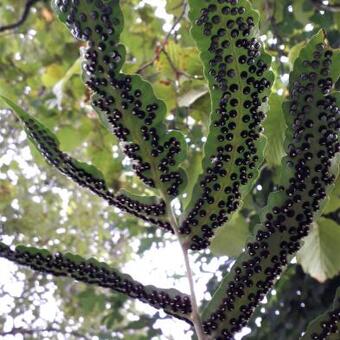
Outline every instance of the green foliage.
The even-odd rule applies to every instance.
[[[64,1],[52,0],[52,8],[43,3],[35,5],[35,16],[30,15],[18,31],[24,32],[19,36],[1,35],[0,78],[0,96],[24,124],[34,160],[19,152],[15,161],[0,160],[0,196],[1,232],[5,241],[1,246],[0,256],[30,267],[36,271],[70,278],[55,281],[65,317],[62,328],[74,321],[86,334],[104,339],[115,337],[140,340],[163,336],[153,325],[162,317],[157,313],[151,316],[139,312],[128,298],[136,298],[194,325],[198,338],[204,339],[198,314],[188,296],[174,289],[168,290],[140,284],[131,277],[111,267],[121,268],[133,252],[141,256],[149,250],[164,247],[172,238],[154,227],[160,227],[177,235],[184,252],[209,248],[211,252],[198,253],[196,259],[203,271],[215,256],[228,256],[207,286],[207,292],[214,296],[202,313],[204,333],[215,339],[231,339],[253,316],[260,315],[255,309],[294,255],[307,273],[323,282],[339,273],[337,254],[338,245],[339,163],[335,156],[339,150],[338,86],[340,53],[330,47],[338,47],[339,13],[327,10],[321,15],[318,3],[309,1],[271,0],[189,1],[190,11],[183,1],[167,1],[166,11],[174,16],[174,24],[169,33],[163,31],[164,20],[156,17],[152,6],[134,0]],[[0,146],[10,150],[14,141],[18,151],[28,145],[18,133],[17,121],[4,110],[0,112],[1,131]],[[304,317],[293,332],[266,320],[263,329],[255,329],[252,335],[260,340],[275,333],[278,338],[299,337],[310,318],[321,312],[321,308]],[[287,286],[291,296],[294,285],[284,274],[275,287],[277,300],[269,295],[268,318],[275,312],[274,307],[284,295]],[[96,195],[88,196],[45,166],[39,154],[43,155],[53,166]],[[0,6],[0,17],[9,22],[21,6],[5,0],[5,6]],[[22,173],[27,164],[32,168],[36,162],[44,173],[31,180]],[[303,337],[327,331],[320,329],[320,321],[330,315],[324,314]],[[8,248],[9,239],[14,243],[30,243],[33,247]],[[72,288],[75,294],[68,294],[72,278],[84,283]],[[333,321],[321,326],[335,332],[335,316]],[[33,277],[32,282],[48,282],[49,277]],[[320,334],[322,338],[335,339],[338,334]],[[97,286],[123,293],[111,295]],[[107,262],[84,260],[92,255]],[[50,251],[63,251],[65,255],[51,255]],[[218,289],[216,278],[225,275]],[[66,26],[57,24],[53,12]],[[128,313],[139,314],[133,321]],[[108,202],[107,208],[96,196]],[[79,41],[75,44],[68,31]],[[232,258],[237,262],[228,269]],[[35,274],[24,270],[26,276]]]
[[[164,103],[155,97],[152,87],[139,76],[129,76],[120,72],[125,59],[126,52],[124,47],[118,41],[123,28],[123,18],[118,2],[100,2],[98,7],[95,3],[73,6],[69,4],[62,5],[59,1],[53,1],[54,7],[61,20],[66,23],[71,32],[77,39],[89,42],[89,46],[84,53],[85,60],[83,66],[85,83],[93,91],[92,104],[106,125],[111,126],[112,130],[122,144],[123,150],[134,162],[133,168],[144,183],[161,191],[162,195],[177,196],[186,182],[184,171],[178,168],[179,163],[185,159],[185,154],[186,145],[183,136],[178,132],[167,132],[163,121],[166,114],[166,107]],[[90,13],[95,13],[90,17]]]
[[[305,272],[310,274],[313,277],[317,279],[321,282],[324,282],[327,278],[331,278],[337,275],[340,270],[340,259],[337,251],[340,238],[340,232],[338,224],[332,220],[321,217],[315,222],[309,235],[304,239],[304,243],[297,255],[297,260],[302,266]]]
[[[273,292],[267,296],[269,302],[259,306],[253,315],[249,325],[252,329],[252,333],[246,336],[245,339],[250,340],[268,340],[272,339],[272,334],[276,334],[278,340],[293,339],[299,339],[301,334],[305,331],[310,321],[322,314],[329,308],[333,301],[340,279],[339,275],[334,278],[323,283],[319,282],[303,272],[301,266],[290,264],[279,280],[275,284]]]
[[[323,211],[324,214],[327,214],[335,211],[339,208],[340,196],[340,174],[338,171],[338,175],[337,178],[335,182],[334,189],[329,193],[328,200],[325,205]]]
[[[270,113],[265,120],[263,125],[264,129],[264,133],[267,138],[267,143],[265,151],[265,158],[269,166],[281,166],[281,161],[285,153],[283,145],[285,137],[286,124],[283,112],[282,111],[283,97],[278,95],[279,94],[272,93],[269,99]]]
[[[142,219],[156,224],[166,229],[171,230],[169,223],[164,219],[157,219],[157,216],[165,215],[165,204],[154,197],[140,197],[129,193],[125,191],[115,194],[108,188],[102,173],[97,168],[92,165],[80,162],[76,160],[59,150],[59,142],[55,135],[52,133],[36,120],[32,118],[15,104],[8,99],[0,97],[16,112],[20,120],[24,122],[26,131],[29,137],[39,150],[50,163],[62,173],[66,175],[82,186],[89,188],[94,193],[108,201],[110,205],[114,205],[127,212]]]
[[[239,213],[234,214],[230,221],[227,222],[222,228],[217,231],[215,236],[212,241],[210,248],[213,254],[218,256],[225,255],[232,257],[236,257],[241,254],[244,248],[250,233],[248,225],[248,221]]]

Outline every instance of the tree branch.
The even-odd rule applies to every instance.
[[[171,28],[160,44],[156,49],[155,55],[154,55],[153,59],[141,66],[136,72],[137,74],[141,74],[144,70],[151,66],[159,59],[160,55],[164,49],[169,39],[176,27],[180,22],[183,18],[186,12],[187,8],[187,4],[188,3],[184,2],[183,7],[183,9],[181,13],[176,19]]]
[[[183,76],[189,79],[204,79],[204,77],[200,76],[195,76],[188,73],[184,71],[177,68],[170,56],[164,47],[161,52],[164,54],[171,68],[174,71],[177,81],[180,76]]]
[[[0,33],[8,30],[12,30],[18,28],[22,25],[23,25],[26,20],[27,20],[30,10],[37,2],[41,1],[43,0],[28,0],[25,5],[22,15],[18,21],[14,23],[2,26],[0,26]]]

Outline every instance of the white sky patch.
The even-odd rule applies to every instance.
[[[261,317],[257,317],[255,320],[255,324],[259,327],[261,327],[262,319]]]
[[[144,284],[152,284],[162,288],[175,288],[185,293],[189,294],[188,281],[185,275],[185,271],[182,253],[178,242],[168,244],[165,248],[159,249],[154,246],[141,257],[134,255],[132,260],[124,266],[124,271],[132,274],[134,278]],[[207,283],[213,274],[217,271],[219,266],[226,261],[227,257],[214,258],[209,265],[205,265],[204,269],[207,273],[201,273],[198,263],[194,263],[195,255],[191,259],[194,274],[197,279],[196,290],[198,301],[201,301],[204,297]],[[191,340],[191,333],[186,333],[188,326],[182,322],[174,319],[172,320],[160,320],[156,323],[162,330],[164,336],[171,336],[175,339],[187,340]],[[144,312],[149,311],[153,313],[154,309],[142,303],[137,303],[138,309]],[[177,274],[176,280],[170,277]]]
[[[310,32],[314,29],[314,25],[310,23],[308,23],[304,28],[304,29],[306,32]]]
[[[188,127],[193,127],[195,125],[196,121],[190,116],[188,116],[187,120],[186,120],[188,125],[190,126]]]
[[[278,89],[277,92],[278,95],[281,96],[283,95],[284,91],[283,89]]]
[[[277,38],[269,38],[267,41],[269,45],[276,45],[277,43]]]
[[[286,86],[288,83],[289,79],[289,75],[290,74],[286,73],[282,75],[281,76],[281,80]]]
[[[261,41],[263,42],[267,40],[267,36],[265,35],[261,35],[260,38]]]
[[[251,329],[249,327],[245,327],[240,331],[242,332],[237,333],[235,336],[235,340],[240,340],[246,335],[251,333]]]
[[[289,60],[290,59],[286,56],[282,56],[281,55],[280,60],[282,63],[287,63]]]
[[[175,118],[176,117],[172,114],[170,114],[167,116],[167,120],[169,121],[173,121]]]

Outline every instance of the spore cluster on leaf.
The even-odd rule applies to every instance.
[[[192,34],[200,53],[211,96],[211,110],[209,131],[205,145],[201,172],[194,186],[191,198],[177,225],[177,217],[171,210],[171,202],[176,197],[180,200],[187,183],[186,175],[180,164],[186,159],[186,145],[184,137],[179,131],[169,131],[164,123],[166,116],[166,105],[156,97],[150,84],[138,75],[129,75],[122,72],[126,54],[125,47],[119,42],[123,27],[123,17],[119,0],[52,0],[54,9],[75,38],[86,43],[82,48],[83,62],[83,80],[91,92],[91,104],[104,124],[113,132],[137,176],[156,196],[137,196],[122,190],[115,193],[109,188],[100,172],[94,167],[76,160],[59,149],[59,142],[48,129],[6,99],[24,123],[28,135],[48,161],[63,173],[105,200],[110,204],[143,220],[177,234],[185,257],[189,248],[194,251],[207,248],[217,228],[223,225],[242,206],[244,197],[252,190],[264,160],[265,139],[262,124],[268,109],[268,100],[274,80],[271,64],[272,57],[265,53],[258,35],[259,16],[248,0],[189,0]],[[45,250],[20,246],[14,250],[0,242],[0,256],[38,271],[60,276],[67,276],[86,283],[91,283],[120,292],[151,305],[190,323],[194,321],[196,329],[216,340],[231,340],[247,324],[255,309],[270,290],[287,265],[300,248],[304,238],[309,234],[335,180],[334,158],[340,151],[339,133],[340,129],[339,95],[332,90],[338,78],[337,61],[340,54],[329,46],[321,30],[301,49],[289,78],[288,96],[283,108],[288,128],[284,148],[287,156],[282,159],[280,179],[275,184],[277,191],[269,195],[267,206],[259,215],[258,224],[246,243],[244,251],[237,259],[213,296],[202,316],[203,323],[199,325],[195,299],[172,289],[161,289],[144,285],[96,260],[87,260],[71,254],[52,254]],[[324,315],[307,334],[313,340],[322,340],[339,332],[340,309],[338,296],[334,308]]]
[[[191,312],[191,304],[189,296],[181,294],[177,291],[167,289],[162,290],[152,286],[146,286],[134,280],[129,276],[114,270],[104,263],[101,263],[93,259],[86,260],[78,256],[70,254],[62,254],[60,253],[52,254],[45,250],[41,250],[34,248],[19,246],[14,250],[10,249],[7,245],[0,243],[0,255],[21,265],[28,266],[37,271],[52,274],[55,276],[69,276],[79,281],[86,283],[93,284],[119,292],[126,294],[130,297],[147,303],[156,308],[165,310],[175,316],[185,319]]]
[[[164,216],[166,207],[165,202],[161,200],[152,204],[146,204],[125,194],[114,194],[107,186],[102,174],[96,173],[95,168],[84,163],[79,162],[60,150],[58,140],[54,137],[52,133],[45,128],[33,118],[23,116],[22,118],[25,124],[25,129],[46,160],[59,170],[60,172],[69,177],[78,184],[87,188],[100,197],[106,200],[109,204],[117,207],[124,211],[129,213],[145,221],[153,224],[159,226],[164,229],[172,232],[172,228]]]
[[[216,339],[233,339],[233,335],[244,327],[258,304],[272,287],[275,281],[291,258],[300,248],[302,239],[308,235],[315,215],[320,210],[320,205],[325,198],[329,187],[333,182],[335,177],[331,170],[332,160],[336,153],[340,151],[340,145],[338,140],[339,128],[339,109],[336,104],[336,98],[329,93],[333,85],[331,76],[332,52],[324,43],[317,43],[323,40],[323,35],[319,34],[304,51],[313,50],[314,59],[304,59],[303,52],[295,64],[296,69],[303,64],[303,73],[296,71],[291,75],[289,100],[286,104],[288,117],[287,121],[293,121],[291,136],[288,132],[287,139],[289,154],[283,161],[283,182],[278,192],[272,194],[269,199],[269,203],[262,225],[258,228],[252,241],[247,243],[246,250],[235,263],[227,280],[222,285],[225,292],[224,299],[216,311],[205,320],[204,325],[206,334],[217,334]]]
[[[155,97],[152,87],[140,77],[136,75],[126,75],[120,72],[125,59],[125,47],[119,43],[119,37],[123,27],[123,17],[117,0],[75,2],[55,0],[54,3],[60,17],[66,24],[75,38],[89,42],[84,54],[84,61],[83,66],[85,83],[93,92],[92,105],[106,123],[111,126],[113,132],[122,144],[124,153],[133,161],[133,168],[141,180],[150,187],[159,189],[167,196],[178,196],[186,181],[184,171],[179,168],[179,164],[185,157],[186,144],[182,135],[177,132],[168,132],[163,123],[166,113],[166,108],[164,103]]]
[[[242,188],[256,179],[261,155],[259,148],[262,129],[261,123],[265,116],[265,107],[272,82],[272,75],[269,70],[271,58],[263,52],[261,44],[256,35],[255,26],[258,20],[257,15],[249,6],[247,1],[199,1],[200,6],[192,1],[191,19],[193,23],[193,35],[196,39],[205,68],[206,76],[209,82],[212,99],[212,109],[210,129],[205,148],[205,157],[203,161],[203,172],[194,190],[193,198],[179,232],[190,237],[191,250],[205,249],[209,244],[209,240],[214,234],[214,230],[225,223],[231,214],[239,208],[243,195]]]

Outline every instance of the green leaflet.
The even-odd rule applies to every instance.
[[[93,92],[92,101],[93,106],[106,126],[110,127],[119,140],[125,153],[133,162],[133,168],[138,176],[150,187],[159,189],[163,196],[176,197],[186,185],[186,176],[184,170],[178,166],[186,157],[186,144],[183,135],[177,131],[167,132],[164,121],[166,114],[166,108],[165,103],[155,97],[154,92],[150,84],[137,75],[126,75],[120,72],[125,60],[125,47],[119,43],[119,38],[123,28],[123,17],[118,0],[102,0],[87,2],[64,2],[57,0],[53,0],[52,4],[59,17],[67,26],[75,38],[89,42],[84,52],[83,77],[86,84]]]
[[[279,191],[270,195],[267,206],[262,215],[262,223],[247,244],[246,251],[239,257],[229,273],[224,278],[203,315],[205,331],[214,336],[222,335],[231,336],[240,330],[246,323],[255,308],[272,286],[290,259],[301,248],[301,239],[309,234],[310,226],[322,207],[322,201],[326,198],[328,190],[332,187],[335,177],[332,173],[332,160],[340,149],[338,138],[339,122],[338,118],[339,110],[334,96],[330,94],[334,83],[339,78],[339,69],[334,68],[339,58],[339,51],[332,51],[325,40],[324,34],[320,30],[301,51],[294,65],[294,69],[290,77],[289,92],[289,100],[283,105],[288,125],[285,144],[286,157],[282,161],[282,178],[279,184]]]
[[[340,255],[339,251],[340,233],[339,225],[331,219],[320,217],[313,224],[311,231],[307,237],[303,239],[303,244],[296,257],[298,262],[303,268],[304,272],[309,274],[320,282],[324,282],[328,279],[332,278],[340,273]]]
[[[116,206],[125,211],[146,221],[150,222],[168,230],[172,230],[165,216],[165,203],[156,197],[149,197],[145,198],[131,194],[127,192],[119,192],[115,194],[109,189],[101,172],[95,167],[86,163],[80,162],[59,149],[59,142],[55,135],[35,119],[7,98],[0,96],[0,97],[11,109],[15,111],[18,117],[24,124],[25,130],[29,138],[47,161],[62,173],[67,176],[80,185],[87,188],[100,197],[104,199],[111,205]]]
[[[132,298],[137,299],[158,309],[164,309],[165,312],[190,323],[189,316],[191,312],[190,297],[174,289],[160,289],[150,285],[144,285],[134,280],[131,276],[119,272],[118,270],[110,268],[106,263],[100,262],[92,258],[87,260],[78,255],[69,253],[63,254],[59,253],[55,254],[50,253],[48,250],[31,247],[27,247],[21,245],[12,250],[6,245],[0,242],[0,256],[8,259],[21,265],[29,266],[36,271],[53,274],[55,276],[67,276],[88,284],[93,284],[125,294]]]
[[[268,139],[268,141],[265,152],[266,163],[270,166],[274,167],[276,166],[280,166],[282,158],[285,154],[284,150],[283,145],[285,138],[286,122],[282,110],[283,95],[282,97],[275,93],[271,93],[269,100],[270,108],[270,112],[265,120],[263,124],[264,129],[264,133]]]
[[[338,155],[333,159],[332,163],[332,167],[331,169],[336,178],[333,186],[331,186],[327,192],[327,196],[321,207],[320,214],[325,215],[334,212],[339,209],[340,205],[340,154],[336,154]],[[337,92],[333,95],[336,97],[337,101],[337,106],[340,107],[340,93],[338,92]]]
[[[327,194],[325,200],[321,203],[319,212],[316,216],[317,218],[328,213],[338,210],[340,203],[339,187],[340,173],[340,154],[338,153],[333,159],[331,163],[330,169],[330,173],[333,175],[335,179],[333,184],[329,186],[326,192]],[[333,95],[337,101],[337,107],[339,107],[340,101],[340,97],[338,93],[333,93]],[[340,134],[338,133],[336,138],[339,138]]]
[[[318,317],[309,324],[305,334],[299,339],[303,340],[324,339],[331,340],[335,340],[339,339],[340,335],[340,288],[338,288],[334,301],[332,305],[325,313]]]
[[[192,23],[192,35],[197,44],[204,67],[205,76],[209,83],[211,103],[210,129],[204,149],[204,156],[202,164],[202,172],[194,188],[191,201],[187,208],[181,224],[180,232],[188,241],[192,250],[207,248],[209,240],[214,235],[214,229],[225,223],[238,208],[244,195],[249,191],[254,180],[258,177],[259,167],[263,160],[265,138],[262,134],[261,122],[265,116],[270,88],[273,81],[273,74],[269,69],[271,62],[271,57],[264,52],[257,38],[257,34],[259,17],[247,0],[234,1],[229,3],[216,1],[212,3],[202,0],[189,0],[190,10],[189,16]]]
[[[210,249],[212,253],[217,256],[225,256],[237,258],[242,252],[245,246],[247,240],[250,234],[249,227],[249,221],[245,218],[239,213],[235,213],[230,220],[217,231],[213,239],[212,238]]]
[[[339,209],[340,203],[340,175],[338,175],[337,180],[334,187],[334,190],[330,193],[328,202],[326,203],[325,208],[323,211],[323,214],[328,214],[334,212]]]

